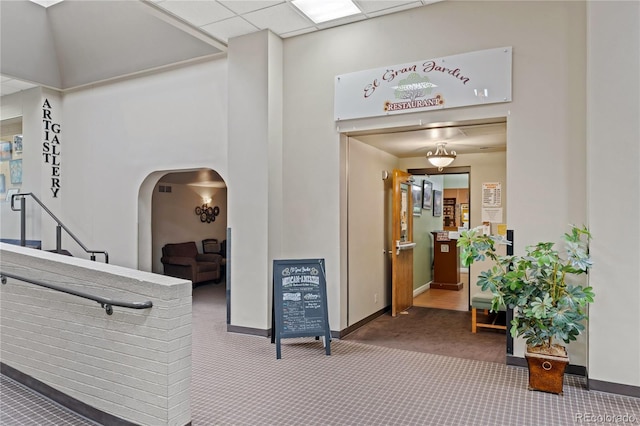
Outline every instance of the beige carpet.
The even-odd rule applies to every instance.
[[[564,396],[527,390],[527,370],[500,364],[382,347],[335,339],[331,344],[332,356],[326,356],[320,342],[311,338],[283,340],[283,358],[276,361],[275,348],[270,339],[226,332],[223,285],[205,285],[194,289],[192,392],[192,425],[276,426],[353,425],[361,426],[406,425],[560,425],[585,424],[589,416],[627,416],[640,423],[640,399],[585,390],[585,378],[565,376]],[[3,377],[0,383],[0,424],[13,426],[42,425],[51,426],[92,424]]]
[[[282,359],[276,361],[275,346],[266,338],[225,332],[224,288],[207,285],[194,290],[194,335],[192,405],[193,425],[372,425],[574,425],[578,416],[587,413],[634,415],[640,420],[640,400],[585,390],[585,378],[566,375],[564,396],[527,390],[527,370],[496,363],[396,349],[344,340],[334,340],[331,344],[332,355],[326,356],[321,343],[311,338],[283,339]]]

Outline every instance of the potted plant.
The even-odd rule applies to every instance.
[[[522,337],[526,340],[527,348],[525,355],[529,369],[529,388],[561,394],[564,372],[569,360],[565,347],[559,342],[570,343],[584,330],[584,322],[587,318],[587,305],[595,300],[592,288],[577,283],[576,276],[586,273],[592,264],[588,251],[588,242],[591,236],[586,227],[572,226],[570,232],[564,235],[565,254],[561,255],[552,242],[540,242],[527,248],[524,256],[499,255],[496,250],[496,244],[511,244],[503,238],[483,234],[481,227],[462,232],[457,244],[461,249],[461,262],[466,268],[476,261],[488,259],[493,260],[493,266],[479,275],[477,285],[493,294],[492,312],[504,305],[514,309],[514,317],[511,323],[510,333],[514,337]]]

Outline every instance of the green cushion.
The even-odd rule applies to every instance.
[[[480,309],[485,309],[490,310],[492,306],[492,297],[490,296],[475,296],[472,298],[472,302],[471,304],[473,308]],[[505,307],[501,306],[499,310],[500,311],[505,311]]]

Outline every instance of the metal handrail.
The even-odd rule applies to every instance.
[[[0,282],[5,285],[7,281],[7,277],[44,287],[83,298],[95,301],[101,305],[105,310],[108,315],[112,315],[114,306],[136,309],[144,309],[151,308],[153,305],[152,301],[136,302],[130,302],[115,300],[93,295],[83,292],[61,287],[56,285],[47,283],[13,274],[0,271]]]
[[[90,250],[40,201],[36,195],[32,193],[18,193],[11,196],[11,209],[14,211],[21,211],[21,246],[26,246],[26,224],[25,197],[28,196],[32,197],[41,207],[57,224],[57,246],[56,251],[59,252],[62,250],[61,245],[61,234],[60,230],[64,229],[69,236],[87,253],[91,254],[91,260],[95,260],[95,254],[103,254],[105,257],[105,263],[109,263],[108,254],[106,251]],[[14,201],[16,198],[20,198],[20,208],[15,208]]]

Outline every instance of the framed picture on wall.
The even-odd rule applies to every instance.
[[[22,159],[17,159],[19,160],[10,160],[10,179],[12,184],[21,184],[22,182]]]
[[[12,155],[12,143],[10,142],[6,142],[2,141],[4,142],[0,142],[0,161],[7,161],[11,159]]]
[[[7,201],[11,201],[12,196],[19,193],[19,189],[17,188],[12,188],[7,191],[6,198],[5,200]]]
[[[412,184],[412,191],[413,213],[414,216],[421,216],[422,208],[422,187],[416,184]]]
[[[437,190],[433,190],[433,216],[437,216],[438,217],[442,215],[443,206],[442,191]]]
[[[22,153],[23,149],[23,145],[22,143],[23,139],[23,135],[14,135],[13,138],[13,152],[16,153]]]
[[[422,202],[422,209],[428,210],[432,208],[432,190],[433,184],[429,181],[425,180],[422,182],[423,188],[423,192],[422,190],[423,195]]]

